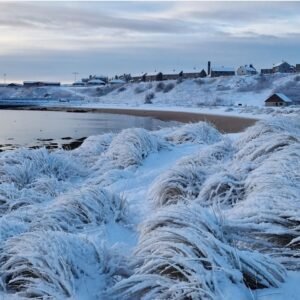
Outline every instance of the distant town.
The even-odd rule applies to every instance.
[[[230,76],[236,76],[255,75],[259,73],[253,64],[239,66],[236,70],[234,67],[217,66],[213,66],[209,60],[207,65],[207,69],[194,68],[190,70],[176,70],[166,71],[142,72],[138,74],[129,74],[115,75],[112,79],[104,75],[91,75],[88,77],[77,81],[76,76],[77,72],[75,72],[75,79],[71,86],[77,87],[96,86],[100,86],[109,84],[116,85],[132,82],[145,82],[169,80],[187,79],[211,77]],[[300,64],[292,65],[285,61],[281,61],[270,68],[265,68],[260,70],[260,74],[264,75],[278,73],[300,73]],[[60,86],[62,82],[48,81],[24,81],[23,84],[11,82],[6,84],[6,78],[4,83],[0,84],[0,86],[11,87],[28,87],[51,86]]]

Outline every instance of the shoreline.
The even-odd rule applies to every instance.
[[[226,116],[222,115],[192,112],[170,111],[164,109],[162,110],[126,108],[96,108],[74,107],[52,107],[30,106],[7,106],[2,110],[17,110],[61,112],[82,113],[104,113],[111,114],[128,115],[142,117],[151,117],[163,121],[176,121],[184,123],[192,123],[202,121],[212,123],[217,129],[223,133],[235,133],[240,132],[253,125],[258,121],[258,119],[233,116]]]

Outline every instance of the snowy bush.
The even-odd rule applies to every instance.
[[[117,167],[124,168],[134,165],[139,165],[149,154],[149,153],[158,151],[163,145],[162,141],[158,137],[144,129],[138,128],[132,129],[125,129],[114,138],[105,154],[105,158],[110,159]]]
[[[57,198],[48,205],[42,213],[38,213],[31,225],[31,230],[41,229],[46,230],[60,230],[68,232],[75,232],[84,228],[85,226],[90,225],[96,226],[103,223],[124,221],[126,214],[126,205],[125,200],[98,187],[84,187],[77,191],[72,191]]]
[[[85,139],[85,140],[81,146],[72,151],[71,151],[70,155],[75,157],[81,161],[83,165],[89,167],[93,166],[100,156],[103,153],[107,150],[115,134],[109,133],[97,136],[91,136]]]
[[[176,144],[180,144],[188,142],[203,144],[210,144],[215,143],[221,140],[222,135],[213,126],[208,124],[204,122],[198,122],[200,123],[190,124],[184,125],[176,129],[166,137],[167,140],[172,142]]]
[[[137,94],[139,94],[144,92],[152,88],[152,84],[150,83],[144,84],[146,83],[141,83],[134,89],[134,93]]]
[[[119,88],[118,91],[118,92],[122,92],[126,90],[126,88],[127,87],[123,86]]]
[[[242,179],[232,174],[225,172],[221,172],[207,179],[200,192],[196,201],[203,206],[212,206],[220,208],[221,207],[227,208],[228,207],[233,206],[237,203],[243,200],[245,196],[245,192],[244,183]]]
[[[144,104],[152,104],[152,99],[154,99],[155,95],[152,91],[151,93],[147,93],[145,96],[145,99]]]
[[[175,84],[173,83],[167,83],[164,88],[163,91],[165,93],[167,93],[172,90],[175,86]]]
[[[242,251],[231,246],[226,238],[222,229],[222,223],[212,214],[207,210],[198,206],[175,205],[164,209],[146,221],[143,225],[140,238],[133,261],[134,273],[128,278],[122,280],[112,289],[116,299],[222,299],[222,285],[237,285],[246,292],[248,287],[260,288],[273,286],[277,287],[283,280],[285,273],[283,268],[269,257],[254,252]]]
[[[200,191],[201,187],[203,183],[207,177],[207,170],[196,165],[186,164],[188,165],[178,165],[167,171],[158,177],[150,189],[149,195],[155,207],[159,207],[173,204],[178,202],[182,202],[189,201],[195,199],[198,195]]]
[[[165,87],[165,83],[164,82],[160,82],[156,85],[155,90],[155,92],[162,92],[163,91]]]
[[[259,75],[254,77],[253,76],[254,81],[245,81],[241,82],[244,83],[238,87],[237,90],[239,92],[258,92],[271,87],[272,83],[272,79],[262,74]]]
[[[76,298],[77,290],[79,283],[84,286],[87,284],[87,280],[91,280],[96,274],[102,274],[104,281],[112,275],[108,273],[117,272],[116,268],[110,262],[110,255],[106,249],[102,247],[97,247],[85,238],[63,232],[39,231],[40,232],[28,233],[9,239],[1,246],[0,257],[0,290],[4,291],[9,294],[27,298],[52,299],[64,299],[68,298],[72,299]]]
[[[300,80],[300,75],[298,75],[294,77],[294,81],[299,82]]]
[[[201,86],[206,83],[205,82],[203,79],[202,79],[195,79],[194,82]]]
[[[216,91],[226,91],[231,90],[231,87],[229,86],[227,86],[220,84],[218,85],[217,86]]]
[[[53,152],[49,152],[45,149],[29,150],[24,149],[1,156],[0,161],[0,175],[3,182],[13,183],[20,188],[22,188],[31,183],[39,177],[43,175],[50,177],[52,176],[61,181],[84,174],[84,170],[79,167],[74,160],[70,159],[67,155],[62,155]]]

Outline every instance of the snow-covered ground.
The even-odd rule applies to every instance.
[[[0,299],[39,298],[56,299],[238,299],[284,299],[299,300],[300,258],[299,230],[300,226],[300,118],[278,117],[259,122],[241,134],[223,135],[206,123],[189,124],[152,132],[142,129],[127,129],[118,134],[108,134],[88,137],[80,147],[72,151],[37,149],[33,150],[23,149],[0,153]]]
[[[300,74],[272,74],[274,75],[237,76],[213,78],[193,79],[188,79],[181,81],[172,80],[161,82],[139,83],[130,83],[122,85],[117,85],[94,87],[49,87],[27,88],[18,87],[12,88],[0,87],[0,99],[12,99],[12,102],[21,99],[25,99],[25,102],[33,104],[37,103],[44,106],[62,106],[99,108],[108,107],[144,109],[163,109],[199,112],[214,114],[249,116],[257,116],[260,118],[271,115],[294,114],[299,114],[300,110],[299,106],[292,106],[285,108],[264,107],[264,102],[272,93],[277,92],[283,93],[288,96],[294,101],[300,102]]]

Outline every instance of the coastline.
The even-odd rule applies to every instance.
[[[254,118],[249,118],[236,116],[212,114],[197,112],[175,111],[163,109],[153,109],[117,108],[113,108],[107,107],[99,108],[77,107],[67,107],[59,106],[55,107],[35,106],[13,106],[9,107],[2,108],[8,110],[20,110],[43,111],[49,111],[79,113],[102,113],[126,115],[145,117],[151,117],[163,121],[176,121],[184,123],[192,123],[202,121],[212,123],[220,131],[224,133],[235,133],[243,131],[248,127],[253,125],[259,120]]]

